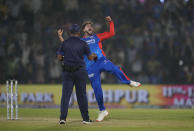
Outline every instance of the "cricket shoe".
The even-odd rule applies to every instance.
[[[92,124],[90,123],[94,121],[91,120],[85,120],[81,123],[86,124]]]
[[[140,87],[141,85],[141,83],[137,82],[131,80],[129,86],[132,87]]]
[[[102,110],[104,111],[100,111],[97,119],[96,120],[97,122],[101,122],[107,115],[108,117],[108,113],[109,114],[107,110]]]
[[[60,119],[59,124],[65,124],[67,122],[65,120],[61,120]]]

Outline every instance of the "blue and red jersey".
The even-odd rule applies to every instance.
[[[81,39],[87,43],[89,47],[91,52],[96,54],[99,60],[102,57],[106,56],[102,48],[102,41],[111,37],[115,35],[114,28],[114,23],[115,22],[111,21],[109,23],[110,29],[109,27],[109,32],[107,32],[96,34],[93,35],[85,38],[83,38]],[[88,69],[88,67],[92,65],[95,62],[93,61],[88,60],[88,59],[85,55],[84,60],[86,64],[86,68]]]

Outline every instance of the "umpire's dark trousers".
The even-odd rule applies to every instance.
[[[68,108],[69,102],[72,92],[74,84],[75,84],[76,90],[76,94],[79,107],[83,120],[89,120],[88,109],[88,102],[86,94],[86,88],[87,74],[86,70],[81,68],[77,71],[73,72],[70,72],[64,71],[62,75],[63,84],[62,93],[61,102],[61,106],[60,110],[61,110],[60,120],[66,120],[67,115],[68,111]]]

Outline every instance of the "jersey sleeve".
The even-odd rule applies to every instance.
[[[102,41],[111,37],[115,35],[114,27],[114,23],[115,22],[111,21],[109,23],[109,32],[106,32],[97,34],[97,36],[100,40],[101,41]]]
[[[64,55],[64,50],[63,49],[64,43],[63,43],[61,44],[60,45],[60,46],[56,54],[59,55]]]

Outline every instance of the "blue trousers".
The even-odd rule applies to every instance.
[[[122,83],[126,84],[130,84],[130,80],[121,69],[117,66],[116,66],[110,61],[107,58],[103,57],[102,57],[89,67],[88,66],[87,72],[88,70],[88,76],[90,80],[92,87],[94,91],[94,92],[98,105],[100,111],[105,110],[105,108],[103,100],[103,92],[101,86],[101,81],[100,76],[101,72],[107,72],[111,73],[117,77]]]
[[[74,84],[76,88],[76,94],[78,103],[83,120],[89,120],[88,107],[88,102],[86,94],[86,87],[87,77],[87,73],[85,69],[80,69],[80,70],[73,72],[68,72],[64,71],[62,75],[63,85],[62,91],[61,104],[60,110],[61,110],[60,120],[66,120],[67,115],[68,111],[69,102],[72,92]]]

